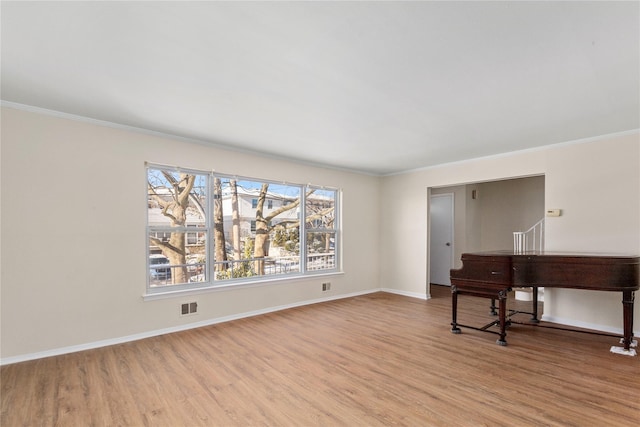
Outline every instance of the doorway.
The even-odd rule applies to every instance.
[[[454,250],[453,246],[454,220],[454,193],[444,193],[446,194],[430,195],[430,208],[429,212],[430,216],[430,247],[430,283],[440,285],[450,286],[450,270],[453,266],[453,258]]]
[[[535,176],[517,177],[493,181],[475,182],[428,188],[427,203],[429,230],[427,240],[429,246],[426,263],[429,263],[427,285],[445,283],[450,286],[449,277],[442,277],[442,273],[448,275],[449,261],[438,261],[438,255],[433,252],[446,254],[450,251],[444,251],[442,245],[451,242],[450,248],[452,255],[452,268],[463,268],[461,257],[463,253],[498,250],[510,250],[513,246],[513,232],[527,230],[545,216],[545,175]],[[431,235],[449,227],[438,224],[452,217],[453,229],[451,240]],[[443,196],[453,197],[455,204],[451,203],[450,213],[442,214],[443,210],[438,208]]]

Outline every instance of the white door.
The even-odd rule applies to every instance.
[[[453,246],[454,196],[451,192],[447,194],[431,195],[430,201],[430,283],[450,286],[450,270],[453,266]]]

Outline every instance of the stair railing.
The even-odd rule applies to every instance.
[[[545,218],[543,218],[526,231],[522,232],[521,231],[513,232],[514,246],[514,253],[524,253],[530,251],[542,251],[544,248],[544,232]]]

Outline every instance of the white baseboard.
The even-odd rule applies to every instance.
[[[425,293],[425,294],[418,293],[398,290],[397,289],[385,288],[381,288],[380,290],[384,292],[400,295],[419,299],[426,300],[430,299],[430,295]]]
[[[373,289],[346,294],[336,295],[284,305],[278,306],[216,318],[206,320],[178,326],[145,332],[111,339],[97,341],[83,344],[59,348],[33,353],[9,357],[0,359],[0,366],[66,354],[124,343],[152,337],[211,325],[283,310],[308,305],[369,294],[382,291],[380,289]]]
[[[543,315],[541,318],[542,321],[559,324],[560,325],[574,327],[615,334],[623,335],[624,331],[623,328],[616,328],[604,325],[577,321],[570,319],[562,318],[553,316]]]

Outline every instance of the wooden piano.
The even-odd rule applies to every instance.
[[[631,348],[633,340],[633,319],[634,291],[638,290],[640,285],[640,256],[546,252],[533,252],[515,253],[511,251],[494,251],[490,252],[466,253],[462,255],[463,268],[450,270],[452,299],[452,333],[461,333],[459,326],[491,332],[488,327],[499,326],[497,344],[506,345],[506,328],[511,314],[507,309],[507,296],[512,289],[518,287],[533,287],[533,305],[531,322],[538,323],[537,302],[538,287],[553,288],[568,288],[622,292],[623,314],[623,347],[620,352],[635,355],[635,350]],[[461,294],[490,298],[492,302],[492,310],[495,315],[495,300],[498,300],[498,319],[480,328],[457,323],[457,313],[458,297]]]

